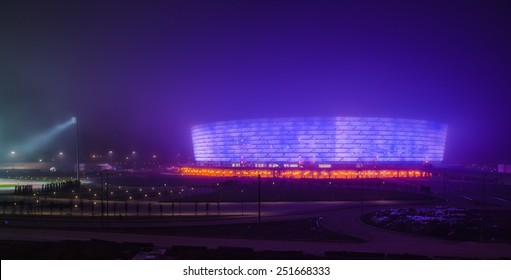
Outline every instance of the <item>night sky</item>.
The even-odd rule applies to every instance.
[[[10,152],[28,139],[76,116],[84,155],[112,150],[120,157],[134,150],[143,158],[155,153],[165,160],[183,160],[192,155],[190,126],[206,122],[248,118],[330,116],[360,116],[423,119],[445,123],[449,126],[445,156],[446,163],[511,163],[511,6],[505,1],[160,1],[3,1],[0,6],[0,161],[8,158]],[[75,130],[69,129],[48,145],[31,154],[19,155],[27,160],[50,155],[62,150],[73,153]]]

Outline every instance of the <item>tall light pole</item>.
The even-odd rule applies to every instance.
[[[77,119],[78,118],[74,117],[72,119],[75,124],[76,130],[76,179],[79,183],[80,179],[80,177],[79,173],[80,169],[79,162],[79,149],[78,124]]]

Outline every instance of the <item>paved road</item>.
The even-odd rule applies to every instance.
[[[0,233],[0,239],[53,241],[70,239],[79,240],[88,240],[92,238],[121,242],[151,242],[158,247],[168,247],[176,245],[199,246],[206,246],[210,248],[215,248],[219,246],[252,247],[256,250],[296,250],[321,256],[326,251],[352,251],[375,252],[402,254],[406,253],[433,257],[437,256],[442,257],[496,259],[502,257],[511,258],[511,244],[470,242],[455,241],[395,232],[376,228],[363,224],[358,221],[361,211],[360,204],[351,202],[340,205],[333,203],[323,203],[322,209],[313,203],[313,207],[306,209],[302,207],[288,207],[288,212],[284,215],[270,215],[271,211],[265,212],[264,221],[323,216],[323,225],[332,230],[365,239],[365,243],[312,242],[269,240],[253,240],[173,236],[99,232],[90,232],[42,229],[31,229],[11,227],[3,227]],[[190,222],[162,221],[148,221],[143,224],[147,226],[165,226],[230,223],[238,223],[252,221],[258,219],[253,217],[240,217],[236,219],[220,219]],[[364,212],[387,208],[397,207],[397,202],[380,202],[376,203],[365,203]],[[401,207],[410,206],[412,202],[400,202]],[[278,207],[285,207],[285,203]]]

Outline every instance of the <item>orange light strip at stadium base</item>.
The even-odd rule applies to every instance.
[[[200,167],[182,167],[178,169],[181,175],[215,177],[256,177],[259,175],[264,178],[277,178],[300,179],[346,179],[369,178],[416,178],[431,177],[432,173],[419,170],[400,170],[396,169],[374,170],[338,170],[334,169],[330,170],[291,169],[284,169],[280,170],[276,169],[242,169],[222,168]]]

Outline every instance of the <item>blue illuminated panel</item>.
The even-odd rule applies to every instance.
[[[349,117],[333,117],[331,118],[305,118],[263,119],[219,122],[199,125],[192,127],[192,138],[196,162],[203,162],[360,162],[413,162],[428,161],[437,162],[443,160],[447,129],[446,125],[427,121],[402,119]]]

